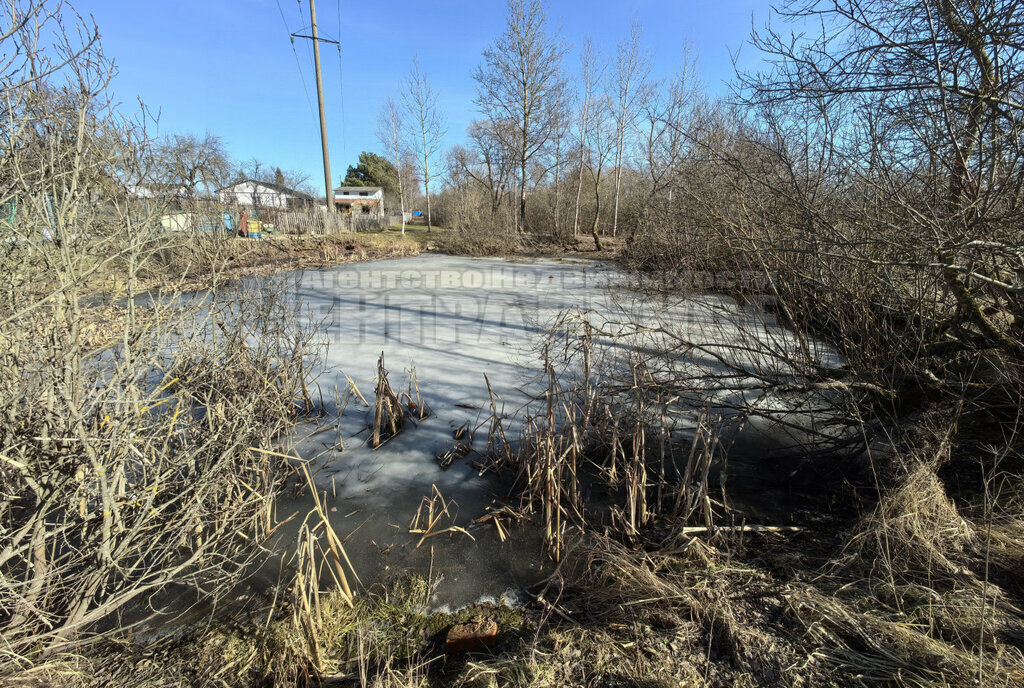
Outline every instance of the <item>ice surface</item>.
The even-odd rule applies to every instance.
[[[453,431],[465,424],[477,429],[491,414],[485,374],[512,426],[529,399],[540,368],[535,348],[558,312],[574,307],[592,311],[607,331],[624,330],[627,319],[647,323],[653,331],[607,344],[622,347],[665,347],[667,332],[686,334],[703,345],[680,347],[679,360],[697,376],[711,377],[727,369],[720,357],[753,370],[779,363],[762,351],[738,352],[721,346],[744,339],[773,343],[775,349],[795,349],[799,343],[768,316],[751,314],[726,297],[662,300],[622,287],[623,276],[608,264],[590,261],[518,261],[429,255],[292,274],[295,295],[303,301],[306,324],[316,327],[329,348],[317,384],[333,413],[322,426],[302,426],[287,444],[315,467],[317,484],[364,586],[412,570],[436,582],[431,608],[456,608],[483,598],[515,597],[517,591],[549,574],[552,566],[543,555],[540,534],[528,527],[517,528],[503,544],[492,527],[472,525],[495,495],[507,492],[492,476],[479,476],[471,465],[472,455],[441,471],[434,458],[454,444]],[[372,412],[351,386],[373,404],[377,358],[383,353],[394,391],[408,390],[413,370],[423,400],[433,413],[376,450],[368,447]],[[459,506],[453,524],[468,528],[475,539],[459,535],[433,537],[416,547],[420,536],[408,532],[414,512],[433,486]],[[308,495],[280,500],[277,517],[304,516],[311,505]],[[474,447],[481,451],[486,443],[486,427],[479,427]],[[284,528],[280,536],[283,542],[295,532]]]
[[[365,585],[411,569],[437,583],[431,606],[456,608],[485,597],[516,599],[517,591],[546,575],[551,567],[543,555],[539,534],[528,528],[516,528],[503,544],[491,526],[473,526],[495,495],[508,491],[491,476],[479,476],[471,465],[472,455],[441,471],[435,458],[455,443],[454,430],[466,424],[475,429],[492,415],[484,374],[496,392],[498,405],[511,417],[528,402],[536,365],[532,350],[550,319],[569,306],[606,307],[610,268],[602,263],[522,262],[427,255],[414,258],[358,264],[295,275],[295,292],[304,305],[307,323],[315,325],[329,347],[317,382],[325,399],[338,408],[329,428],[301,427],[292,443],[303,459],[315,459],[316,481],[331,511],[332,522]],[[414,371],[421,398],[433,413],[373,451],[369,445],[372,411],[352,389],[353,383],[368,403],[373,404],[377,359],[382,353],[394,391],[407,391]],[[442,524],[468,527],[476,541],[460,534],[432,537],[416,548],[420,536],[408,532],[413,515],[433,486],[456,505],[455,518]],[[310,503],[302,497],[279,504],[278,517],[285,518],[290,510],[303,515]],[[486,428],[480,428],[474,445],[479,451],[486,443]]]

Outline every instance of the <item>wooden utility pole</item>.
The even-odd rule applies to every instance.
[[[311,39],[313,43],[314,62],[320,126],[326,195],[328,212],[334,212],[333,186],[331,177],[323,91],[320,60],[319,43],[322,41],[338,45],[338,41],[320,38],[318,34],[315,6],[315,0],[309,0],[310,4],[311,28],[311,35],[291,34],[295,37]]]

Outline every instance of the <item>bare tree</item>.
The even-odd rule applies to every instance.
[[[413,58],[412,70],[406,80],[403,96],[403,101],[408,119],[406,123],[408,129],[410,148],[416,151],[418,176],[424,187],[427,207],[427,219],[428,233],[432,228],[430,184],[432,172],[431,168],[437,156],[445,130],[443,118],[439,108],[437,95],[420,69],[417,58]]]
[[[378,120],[377,138],[384,147],[387,154],[394,163],[397,172],[400,209],[402,215],[401,224],[401,230],[404,235],[406,226],[405,215],[406,204],[405,171],[405,164],[408,150],[403,139],[404,124],[402,111],[390,96],[386,99]],[[430,227],[429,196],[428,197],[428,228]]]
[[[525,229],[528,170],[530,163],[548,141],[563,89],[562,60],[568,48],[561,44],[557,34],[549,34],[546,7],[542,0],[508,0],[505,30],[492,46],[483,52],[484,64],[478,67],[474,76],[477,86],[476,105],[489,120],[507,122],[512,127],[516,143],[514,150],[519,171],[519,208],[517,230]]]
[[[292,189],[301,191],[311,196],[315,197],[319,192],[319,187],[311,182],[312,178],[309,173],[301,170],[293,169],[284,169],[281,176],[283,185]]]
[[[186,199],[193,201],[201,184],[207,191],[226,182],[230,167],[230,161],[221,139],[207,131],[202,137],[192,134],[173,134],[157,147],[158,161],[166,176],[165,183],[180,187]]]
[[[255,157],[253,157],[242,163],[237,169],[234,176],[236,180],[250,179],[260,181],[264,181],[269,174],[272,178],[273,171],[268,168],[262,161]]]
[[[486,190],[492,220],[496,219],[499,209],[508,193],[515,168],[515,161],[509,149],[512,127],[502,121],[473,121],[468,130],[471,147],[455,158],[464,168],[464,173]]]
[[[593,119],[594,102],[598,83],[602,80],[604,67],[598,63],[592,39],[586,38],[580,54],[580,85],[577,95],[577,118],[576,133],[578,144],[578,158],[579,162],[577,190],[576,194],[573,227],[573,236],[577,237],[579,233],[581,199],[584,180],[584,170],[587,163],[587,150]]]
[[[592,104],[592,123],[587,141],[588,145],[585,152],[588,168],[592,176],[595,205],[591,234],[598,252],[602,249],[598,232],[602,206],[602,197],[601,184],[605,167],[609,160],[615,144],[615,134],[612,101],[606,96],[599,96]]]
[[[917,338],[942,337],[945,349],[972,348],[984,344],[1015,351],[1012,311],[1020,312],[1019,288],[1021,199],[1024,188],[1024,107],[1021,103],[1021,5],[1007,1],[965,5],[948,0],[894,5],[876,0],[843,0],[823,9],[796,3],[785,6],[782,16],[795,21],[814,20],[821,34],[799,40],[767,30],[753,38],[775,63],[774,71],[745,78],[750,105],[758,108],[765,125],[759,133],[789,171],[788,195],[800,209],[800,228],[812,244],[851,265],[870,260],[877,285],[846,297],[848,303],[871,298],[867,312],[915,311],[930,300],[924,331],[906,332],[884,345],[901,351],[912,341],[906,364],[915,369],[921,347]],[[891,303],[893,284],[907,285],[906,300],[898,307]],[[906,315],[894,322],[922,324],[922,314]],[[850,284],[836,284],[838,292],[847,292]]]
[[[688,50],[678,73],[666,82],[646,88],[639,102],[640,118],[639,126],[643,144],[642,157],[637,166],[646,173],[647,189],[642,221],[633,224],[626,244],[631,244],[636,238],[642,222],[650,226],[654,221],[654,209],[657,204],[666,207],[671,212],[675,189],[679,182],[675,177],[689,149],[687,134],[694,119],[700,116],[705,104],[694,76],[694,63]]]
[[[548,167],[552,175],[552,227],[554,235],[561,240],[562,236],[560,219],[562,178],[564,174],[563,170],[566,163],[565,156],[567,146],[571,146],[570,131],[572,115],[570,103],[564,92],[557,100],[557,104],[554,109],[549,147],[550,163]]]
[[[615,125],[615,178],[614,205],[612,223],[612,237],[617,232],[623,165],[628,131],[633,125],[639,113],[639,105],[643,100],[649,87],[646,82],[650,72],[650,55],[642,50],[642,29],[638,22],[634,21],[631,26],[631,31],[628,40],[618,44],[617,49],[613,88],[614,98],[613,102]]]

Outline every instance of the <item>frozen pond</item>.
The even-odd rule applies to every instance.
[[[296,275],[296,294],[305,306],[307,323],[316,326],[328,344],[325,365],[318,382],[336,425],[304,439],[314,428],[299,428],[293,447],[304,459],[314,459],[317,483],[331,511],[332,522],[364,585],[411,569],[435,582],[434,608],[456,607],[487,598],[515,601],[519,590],[550,573],[539,534],[529,527],[514,528],[503,543],[493,527],[473,523],[494,499],[508,491],[491,476],[480,476],[472,466],[473,454],[442,470],[435,458],[455,445],[456,429],[476,430],[474,448],[481,452],[486,444],[486,423],[492,414],[485,374],[505,414],[512,417],[528,402],[536,365],[533,348],[545,332],[544,325],[565,308],[606,305],[611,268],[601,263],[520,262],[427,255],[413,258],[357,264]],[[395,392],[408,391],[414,375],[421,400],[432,412],[375,450],[370,447],[374,397],[377,361],[382,353]],[[434,536],[417,547],[421,536],[408,530],[423,497],[430,496],[435,485],[446,500],[454,500],[453,517],[438,528],[457,524],[471,533]],[[311,504],[304,498],[279,505],[278,519],[288,517],[288,508],[303,514]]]
[[[796,347],[770,317],[750,314],[725,297],[664,302],[617,285],[624,277],[607,264],[588,261],[517,261],[424,255],[414,258],[353,264],[292,275],[295,293],[304,303],[306,323],[317,328],[329,347],[318,384],[331,415],[318,427],[302,426],[286,446],[311,463],[320,493],[324,496],[335,531],[342,539],[364,587],[410,570],[429,578],[435,585],[431,608],[459,607],[482,599],[515,599],[520,589],[548,575],[552,568],[542,550],[540,535],[528,526],[513,529],[502,542],[493,526],[473,523],[496,498],[508,492],[491,476],[480,476],[472,465],[473,453],[442,471],[435,457],[453,446],[458,428],[476,429],[475,451],[484,451],[491,403],[484,376],[488,379],[511,426],[529,400],[540,366],[535,349],[558,312],[575,307],[590,311],[610,329],[627,320],[701,331],[709,349],[687,352],[689,365],[705,357],[704,375],[720,366],[714,344],[748,336]],[[431,415],[374,450],[370,443],[377,361],[382,353],[395,392],[410,391],[413,374]],[[471,534],[444,534],[424,540],[408,530],[418,507],[435,488],[448,500],[454,500],[453,517],[438,528],[456,524]],[[312,505],[308,497],[284,499],[278,504],[278,520],[298,513],[299,521]],[[618,346],[644,346],[639,338]],[[285,527],[280,537],[295,536]]]

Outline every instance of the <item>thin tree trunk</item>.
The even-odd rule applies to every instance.
[[[403,236],[406,230],[405,213],[404,185],[402,179],[402,170],[398,169],[398,174],[400,197],[401,227],[401,232]]]
[[[559,209],[560,193],[560,186],[559,182],[560,170],[560,150],[556,148],[556,155],[554,179],[554,223],[555,235],[560,237]]]
[[[526,187],[527,171],[525,159],[521,165],[520,184],[520,188],[519,192],[520,198],[520,206],[519,210],[520,214],[520,223],[521,229],[525,234],[526,228]]]
[[[617,222],[619,207],[619,202],[621,181],[622,148],[624,137],[624,133],[620,130],[619,140],[617,145],[616,158],[616,168],[614,198],[613,223],[612,228],[612,237],[616,237],[617,227]]]
[[[424,189],[427,205],[427,230],[429,234],[432,230],[431,203],[429,189],[429,181],[430,177],[429,168],[429,157],[428,153],[429,149],[425,124],[425,120],[421,119],[421,129],[423,145],[423,167]]]
[[[584,164],[583,159],[583,151],[581,146],[581,152],[578,183],[575,203],[575,207],[573,227],[573,237],[576,238],[579,236],[579,228],[580,212],[581,198],[583,183]]]
[[[425,181],[425,191],[427,206],[427,220],[428,234],[432,231],[431,203],[428,183]]]

